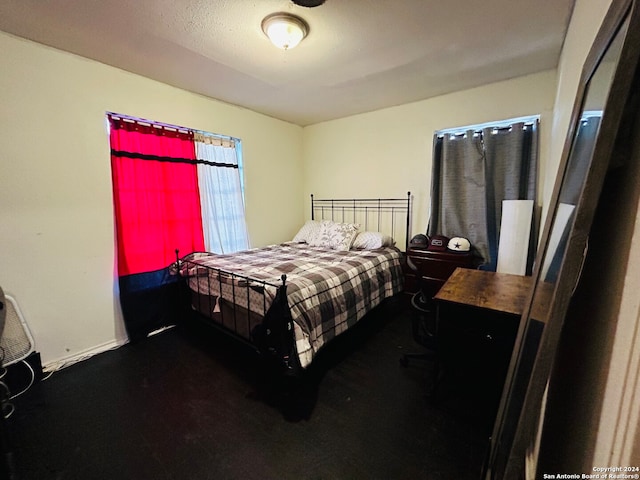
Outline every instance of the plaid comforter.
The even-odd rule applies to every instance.
[[[207,293],[230,301],[235,298],[236,303],[263,316],[275,297],[276,287],[268,285],[264,288],[264,299],[260,289],[242,288],[247,282],[222,282],[212,279],[213,272],[203,275],[201,271],[195,274],[194,267],[201,265],[249,277],[253,279],[280,286],[282,274],[287,276],[287,299],[293,321],[297,353],[302,367],[308,366],[316,352],[329,340],[348,329],[384,299],[402,291],[401,251],[391,247],[374,250],[341,251],[329,250],[297,243],[284,243],[263,248],[247,250],[230,255],[222,255],[194,253],[184,258],[183,275],[189,278],[189,287],[196,291]]]

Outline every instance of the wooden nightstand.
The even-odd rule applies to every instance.
[[[422,276],[423,287],[429,298],[433,297],[457,267],[468,268],[475,268],[476,265],[474,257],[470,252],[466,253],[458,253],[447,251],[430,251],[425,248],[420,248],[410,247],[407,251],[407,257],[417,268],[419,272],[415,273],[407,267],[405,271],[405,280],[404,289],[406,293],[413,294],[418,290],[420,283],[419,281]]]

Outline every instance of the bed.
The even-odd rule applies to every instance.
[[[384,300],[401,292],[403,283],[402,266],[408,240],[411,196],[409,191],[406,198],[382,199],[315,199],[311,194],[311,219],[302,226],[292,241],[225,255],[194,251],[176,261],[176,272],[183,277],[188,288],[190,307],[200,317],[249,344],[260,352],[274,359],[290,374],[298,374],[307,368],[324,345],[350,328]]]

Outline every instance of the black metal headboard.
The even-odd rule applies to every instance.
[[[392,236],[398,245],[405,244],[405,252],[409,242],[411,212],[411,192],[407,192],[406,198],[374,199],[315,199],[311,193],[311,220],[329,220],[345,222],[359,223],[363,231],[367,230],[378,231]]]

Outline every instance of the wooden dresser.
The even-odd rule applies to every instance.
[[[408,247],[407,254],[408,261],[412,262],[417,268],[417,273],[407,267],[405,273],[405,281],[404,288],[406,293],[413,294],[418,290],[420,283],[420,276],[422,279],[422,285],[429,298],[433,298],[438,291],[444,284],[457,267],[466,268],[475,268],[475,259],[471,253],[459,253],[447,251],[430,251],[425,248]]]

